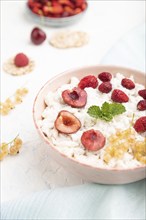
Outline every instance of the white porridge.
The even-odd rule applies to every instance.
[[[140,154],[136,151],[138,153],[139,157],[135,156],[133,152],[132,147],[127,147],[124,152],[121,157],[116,157],[116,154],[110,154],[110,158],[106,161],[105,158],[108,157],[109,149],[113,151],[116,145],[112,149],[112,144],[115,145],[114,141],[119,141],[119,146],[123,141],[127,140],[127,135],[131,134],[128,137],[129,143],[125,141],[125,145],[130,143],[131,146],[133,141],[139,143],[138,149],[144,148],[145,138],[146,133],[145,130],[141,133],[139,133],[133,128],[132,124],[141,117],[144,117],[146,114],[145,110],[141,111],[137,109],[137,103],[143,99],[138,93],[139,90],[145,90],[144,86],[136,83],[131,75],[130,79],[135,83],[135,88],[131,89],[127,89],[121,85],[121,82],[124,77],[121,73],[117,73],[115,78],[113,75],[110,81],[112,85],[112,90],[107,93],[103,93],[98,89],[100,84],[103,83],[98,77],[98,84],[97,88],[87,87],[83,89],[87,95],[87,101],[83,107],[73,107],[66,103],[62,97],[62,93],[66,90],[71,90],[75,87],[78,87],[80,80],[72,76],[70,83],[61,86],[57,91],[53,92],[49,92],[45,98],[45,102],[47,106],[42,114],[42,119],[39,123],[41,128],[43,132],[47,136],[50,141],[58,150],[66,155],[84,163],[98,167],[108,167],[115,168],[113,167],[127,168],[139,166],[146,163],[146,154],[140,150]],[[92,117],[87,113],[89,108],[92,106],[96,106],[100,107],[106,102],[110,104],[114,102],[111,98],[112,92],[116,89],[123,91],[129,98],[128,102],[119,103],[125,107],[125,111],[119,115],[115,115],[112,120],[108,121],[97,118]],[[68,134],[68,133],[61,132],[56,128],[55,123],[57,116],[63,110],[67,111],[75,116],[80,122],[80,126],[76,132]],[[100,131],[105,138],[105,144],[98,150],[92,151],[84,147],[81,138],[84,132],[89,130],[96,130]],[[116,132],[121,132],[118,137],[114,135],[118,133]],[[138,159],[140,156],[144,160]],[[125,140],[121,139],[125,136]],[[113,141],[112,143],[111,138]]]

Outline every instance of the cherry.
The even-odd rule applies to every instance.
[[[37,27],[36,27],[32,30],[31,35],[31,40],[35,45],[39,45],[43,43],[45,41],[46,37],[46,35],[44,31]]]
[[[85,106],[87,101],[87,95],[86,91],[76,87],[71,90],[66,90],[62,92],[62,97],[65,103],[71,106],[72,107],[77,108],[81,108]]]
[[[104,147],[106,139],[105,138],[102,133],[98,130],[90,129],[92,130],[88,130],[84,132],[83,133],[81,137],[81,142],[82,144],[85,148],[86,149],[90,151],[95,151],[99,150]]]
[[[56,129],[60,132],[66,134],[71,134],[76,132],[80,129],[81,125],[81,124],[78,118],[76,117],[71,113],[67,111],[63,110],[61,111],[60,111],[56,119],[54,124]]]

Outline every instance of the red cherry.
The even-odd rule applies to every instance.
[[[71,106],[72,107],[77,108],[81,108],[85,106],[87,101],[87,95],[86,91],[76,87],[71,90],[66,90],[62,92],[62,97],[65,103]]]
[[[37,27],[33,29],[31,33],[31,40],[35,45],[39,45],[43,43],[45,41],[46,37],[46,35],[44,31],[39,28],[37,28]]]
[[[95,151],[99,150],[104,147],[106,139],[105,138],[101,132],[97,130],[91,129],[92,130],[88,130],[84,132],[83,133],[81,137],[81,142],[85,148],[86,149],[91,151]]]
[[[80,120],[71,113],[67,111],[63,110],[61,111],[60,111],[56,119],[54,124],[56,129],[60,132],[66,134],[71,134],[76,132],[80,129],[81,125],[81,124]]]

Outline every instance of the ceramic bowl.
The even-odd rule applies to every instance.
[[[60,18],[54,18],[50,17],[40,16],[32,12],[30,8],[26,5],[26,13],[29,17],[31,19],[35,22],[41,25],[47,26],[50,27],[63,27],[71,25],[79,21],[81,20],[79,19],[82,19],[86,12],[88,8],[88,3],[87,6],[85,10],[78,14],[72,16]]]
[[[44,101],[45,97],[49,91],[54,91],[58,89],[62,85],[69,82],[71,77],[74,76],[80,79],[87,75],[91,74],[96,75],[104,71],[110,72],[114,75],[118,72],[122,73],[126,77],[133,75],[137,83],[144,84],[145,82],[145,76],[142,72],[122,67],[114,66],[92,66],[90,67],[86,67],[70,70],[58,75],[52,79],[47,82],[41,89],[36,97],[34,103],[33,112],[34,122],[38,132],[42,139],[46,143],[50,156],[69,171],[73,173],[81,176],[82,178],[95,183],[108,184],[122,184],[134,182],[142,179],[146,178],[146,166],[142,165],[139,167],[130,168],[126,169],[112,168],[99,168],[79,162],[73,158],[70,158],[62,153],[60,153],[57,149],[48,139],[43,133],[39,126],[38,122],[41,118],[41,115],[45,107]]]

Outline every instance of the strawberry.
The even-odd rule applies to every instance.
[[[125,88],[130,90],[135,88],[135,86],[134,82],[130,79],[124,78],[123,80],[122,78],[121,84],[124,88],[125,86]]]
[[[51,13],[53,8],[51,7],[45,6],[44,5],[42,9],[44,14],[45,15],[47,15],[50,11]]]
[[[98,88],[100,92],[105,93],[109,93],[112,89],[112,84],[109,82],[104,82],[100,84]]]
[[[68,6],[72,8],[74,8],[75,7],[73,3],[69,0],[58,0],[58,2],[59,4]]]
[[[70,15],[68,16],[74,15],[74,9],[70,8],[72,7],[66,6],[64,8],[64,12],[66,12]]]
[[[16,55],[14,59],[14,64],[18,67],[24,67],[28,65],[29,63],[29,59],[28,58],[25,54],[21,53],[20,53]]]
[[[112,92],[111,99],[115,102],[120,102],[118,103],[128,102],[129,101],[129,97],[122,91],[118,89],[116,89]]]
[[[146,100],[143,100],[139,101],[137,105],[137,109],[140,111],[142,111],[146,110]]]
[[[107,72],[103,72],[99,74],[98,77],[101,81],[106,82],[111,80],[112,78],[112,77],[111,73]]]
[[[86,0],[76,0],[75,3],[77,7],[83,6],[81,5],[86,2],[84,1]]]
[[[143,99],[146,99],[146,89],[142,89],[144,90],[139,90],[138,93]]]
[[[92,75],[89,75],[81,79],[78,85],[79,88],[83,89],[87,87],[89,87],[96,88],[98,84],[98,81],[96,77]]]
[[[74,14],[77,14],[81,13],[82,10],[80,8],[76,8],[74,12]]]
[[[54,14],[58,14],[63,13],[63,7],[62,6],[58,1],[54,0],[53,2],[52,0],[52,9],[51,13]]]
[[[146,131],[146,116],[142,116],[144,117],[141,117],[136,121],[134,125],[134,129],[139,133],[142,133]]]
[[[32,13],[38,14],[39,12],[39,8],[37,7],[33,7],[32,11],[34,12]]]

